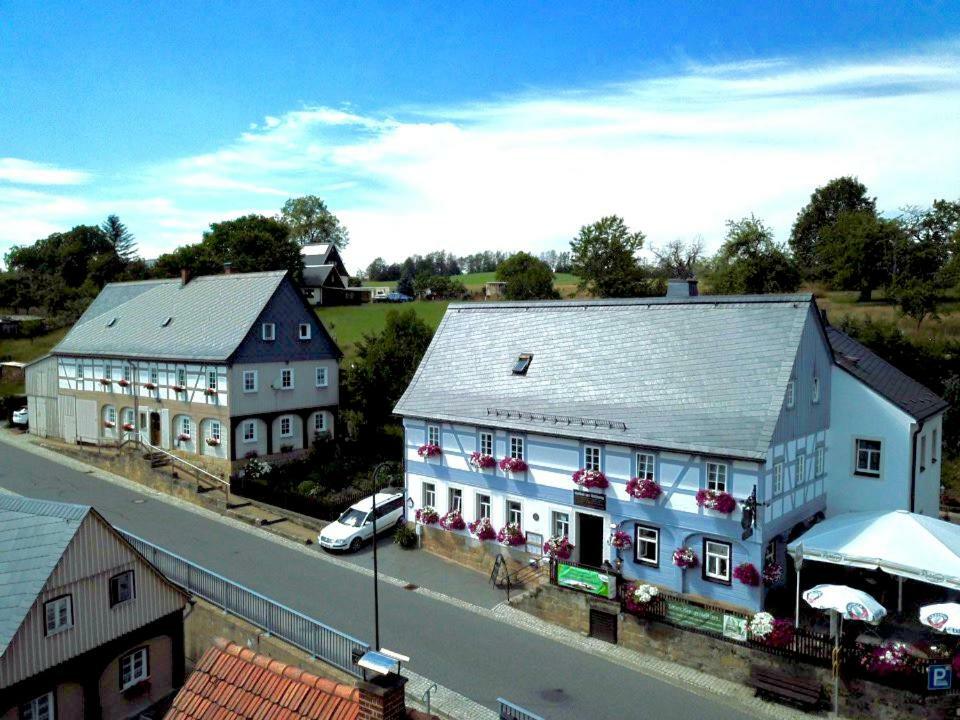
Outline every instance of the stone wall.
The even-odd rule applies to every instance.
[[[491,573],[497,554],[502,554],[506,561],[508,570],[512,573],[528,566],[529,562],[534,556],[520,549],[505,546],[495,541],[480,542],[465,532],[450,532],[439,527],[421,526],[421,548],[427,551],[484,573]]]

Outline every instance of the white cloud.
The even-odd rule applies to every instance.
[[[54,165],[34,162],[27,160],[9,157],[0,158],[0,181],[18,184],[33,185],[78,185],[86,182],[91,178],[88,173],[77,170],[61,168]]]

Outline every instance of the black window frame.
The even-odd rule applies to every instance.
[[[109,604],[111,608],[128,603],[136,599],[136,577],[135,570],[131,568],[111,576],[108,583],[108,590]],[[114,591],[114,582],[120,578],[129,574],[130,577],[131,596],[125,600],[119,600],[117,595]]]
[[[661,529],[658,527],[641,523],[634,523],[634,562],[647,567],[659,568],[660,564]],[[656,558],[653,562],[648,559],[640,557],[639,529],[650,530],[656,533]]]
[[[726,586],[731,586],[733,577],[733,562],[732,543],[728,541],[704,537],[702,544],[703,561],[701,565],[702,569],[701,576],[704,581]],[[707,547],[708,542],[714,544],[726,546],[728,550],[727,558],[728,566],[727,578],[725,580],[709,576],[707,573],[708,562]]]
[[[59,634],[75,627],[75,610],[72,593],[65,593],[52,598],[43,603],[44,629],[44,636],[47,637]],[[69,598],[70,620],[70,625],[50,631],[48,629],[46,620],[47,616],[47,606],[52,603],[64,598]]]
[[[883,460],[883,441],[872,438],[854,436],[854,475],[873,479],[877,479],[882,476]],[[878,469],[875,471],[867,469],[861,469],[859,465],[860,443],[876,443],[878,447],[875,451],[878,457]],[[871,449],[867,449],[867,452],[875,452]]]

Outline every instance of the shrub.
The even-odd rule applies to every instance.
[[[415,531],[407,524],[405,523],[399,526],[398,526],[394,534],[394,543],[405,549],[410,549],[415,547],[417,543],[417,536]]]

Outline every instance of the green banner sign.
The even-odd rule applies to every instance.
[[[724,613],[682,602],[672,601],[668,599],[665,601],[666,609],[665,617],[669,621],[677,625],[695,628],[722,634],[724,627]]]
[[[557,568],[557,585],[576,589],[604,597],[612,597],[615,592],[615,585],[612,585],[610,576],[596,571],[560,563]]]

